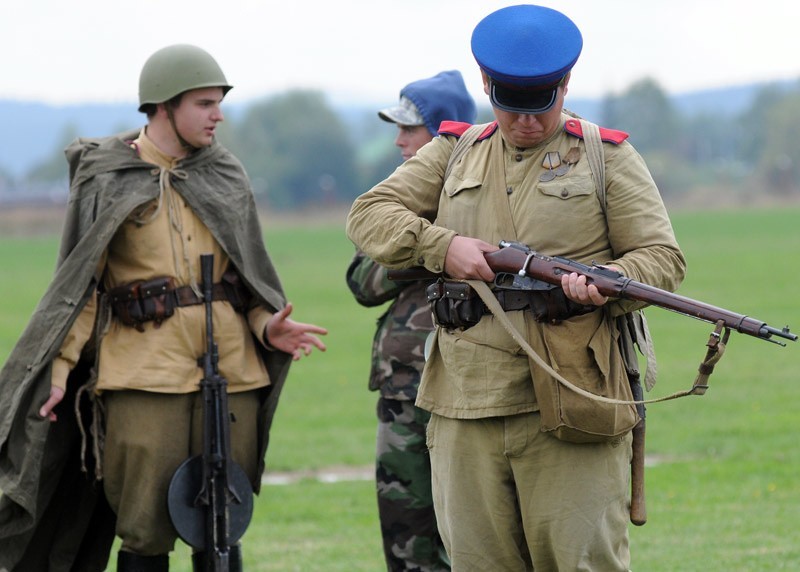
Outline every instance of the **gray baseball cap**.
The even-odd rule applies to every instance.
[[[425,125],[425,120],[414,103],[407,97],[401,95],[399,105],[384,109],[378,112],[379,117],[385,121],[405,126],[416,126]]]

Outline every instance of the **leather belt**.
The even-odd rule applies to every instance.
[[[180,307],[196,305],[205,303],[201,296],[198,296],[190,286],[183,286],[166,293],[173,296],[175,301],[176,306]],[[217,301],[228,300],[228,296],[224,286],[221,282],[212,285],[212,301]]]
[[[139,281],[119,286],[108,291],[107,296],[113,314],[124,324],[144,331],[143,323],[154,321],[157,328],[161,322],[173,315],[175,308],[204,304],[204,299],[189,286],[175,287],[175,279],[171,277],[160,277],[147,281]],[[237,312],[244,312],[250,297],[249,293],[236,272],[225,272],[221,282],[212,285],[212,301],[228,301]]]

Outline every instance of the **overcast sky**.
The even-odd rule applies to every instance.
[[[5,0],[0,14],[1,98],[63,104],[83,102],[136,102],[138,74],[146,58],[156,50],[171,43],[193,43],[211,51],[235,88],[227,99],[242,102],[292,88],[313,88],[325,91],[333,101],[394,102],[402,85],[445,69],[460,69],[472,94],[483,101],[479,74],[469,48],[470,33],[479,20],[492,11],[517,2],[489,0],[215,0],[78,0]],[[670,93],[739,85],[752,81],[800,78],[800,35],[797,30],[800,5],[782,0],[543,0],[539,3],[561,10],[574,20],[584,35],[584,49],[570,84],[570,96],[592,98],[624,90],[634,81],[649,75]]]

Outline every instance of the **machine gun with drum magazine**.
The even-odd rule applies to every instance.
[[[193,560],[202,560],[202,569],[211,572],[229,572],[231,549],[243,535],[252,517],[253,503],[253,490],[245,471],[231,459],[227,389],[227,380],[218,373],[218,350],[214,340],[212,311],[213,289],[213,254],[202,254],[201,259],[203,298],[206,311],[206,335],[207,351],[198,361],[203,370],[203,377],[200,383],[203,400],[203,453],[185,460],[174,473],[168,492],[168,505],[170,517],[181,539],[198,550],[193,556]]]

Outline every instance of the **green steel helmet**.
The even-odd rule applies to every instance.
[[[219,65],[209,53],[198,47],[187,44],[176,44],[158,50],[148,58],[142,69],[139,80],[139,112],[145,105],[162,103],[188,90],[210,87],[221,87],[225,95],[232,87],[228,83]]]

